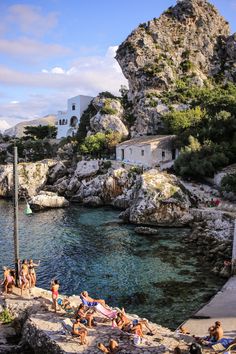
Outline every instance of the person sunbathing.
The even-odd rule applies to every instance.
[[[90,312],[90,310],[86,310],[84,305],[82,304],[80,304],[76,313],[76,316],[80,316],[81,320],[81,324],[82,323],[89,326],[88,327],[88,328],[92,328],[94,324],[94,318],[93,313]]]
[[[98,343],[98,349],[102,352],[108,354],[114,354],[119,350],[119,346],[118,342],[112,339],[111,339],[108,346],[106,346],[102,343]]]
[[[94,299],[90,297],[87,291],[83,291],[81,294],[83,299],[84,298],[88,303],[92,304],[88,306],[95,306],[98,304],[96,303],[100,303],[102,306],[106,307],[106,305],[105,300],[101,299]]]
[[[82,345],[86,344],[86,337],[88,332],[87,331],[84,327],[82,323],[81,322],[80,316],[78,316],[73,324],[72,331],[72,335],[75,335],[79,337]]]
[[[130,326],[131,320],[128,319],[124,312],[125,311],[121,311],[120,313],[119,311],[115,320],[116,326],[120,329],[126,331],[126,329],[128,329],[129,324]]]
[[[153,335],[153,332],[148,325],[148,321],[146,320],[136,320],[138,319],[132,320],[128,319],[125,313],[125,312],[124,308],[121,312],[118,312],[116,320],[116,324],[118,328],[126,332],[130,332],[134,334],[141,335],[139,336],[143,337],[143,324],[147,328],[149,332],[148,333],[149,335]]]

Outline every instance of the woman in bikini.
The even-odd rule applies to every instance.
[[[84,327],[83,329],[83,324],[81,322],[80,316],[77,316],[75,322],[73,325],[72,330],[72,334],[78,336],[79,336],[81,342],[81,346],[82,345],[86,344],[86,337],[88,332],[87,331]]]
[[[32,259],[31,258],[28,266],[29,272],[30,284],[30,288],[35,286],[36,284],[36,276],[35,267],[38,267],[40,265],[40,261],[39,260],[38,264],[34,263]]]
[[[27,289],[28,286],[29,288],[30,282],[29,272],[28,263],[26,259],[24,259],[21,266],[20,278],[21,280],[21,297],[23,294],[23,290]]]
[[[85,306],[82,304],[80,304],[76,314],[76,318],[77,317],[79,316],[81,319],[81,323],[86,324],[84,325],[88,325],[88,328],[92,328],[93,323],[94,321],[93,322],[93,317],[94,317],[92,313],[87,313],[89,312],[85,310]]]
[[[3,267],[3,279],[2,283],[4,288],[4,292],[7,293],[8,293],[9,288],[10,289],[12,289],[13,284],[15,284],[15,282],[14,278],[11,274],[10,268],[9,270],[7,267]]]
[[[59,291],[59,284],[58,280],[53,280],[51,284],[52,298],[52,303],[53,301],[52,308],[53,306],[55,313],[57,310],[57,301],[59,294],[58,289]]]

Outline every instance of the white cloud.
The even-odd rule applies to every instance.
[[[38,6],[35,6],[23,4],[16,4],[9,7],[7,13],[5,20],[5,27],[12,26],[16,26],[22,33],[31,35],[42,36],[57,25],[58,19],[58,13],[53,12],[46,14],[42,13],[42,9]]]
[[[57,66],[50,69],[44,68],[41,72],[35,73],[22,72],[11,69],[5,66],[0,66],[0,83],[7,85],[16,86],[35,87],[57,89],[76,89],[80,92],[88,92],[91,94],[106,90],[116,93],[118,92],[120,86],[128,83],[124,77],[118,64],[114,58],[116,47],[109,47],[105,56],[98,56],[84,57],[78,60],[74,61],[72,66],[67,69]]]
[[[28,61],[36,61],[38,62],[44,59],[51,57],[65,56],[66,55],[71,54],[72,51],[70,49],[57,44],[48,44],[26,38],[21,38],[16,40],[0,39],[0,51],[2,54],[6,54],[17,58],[17,60],[24,58]]]

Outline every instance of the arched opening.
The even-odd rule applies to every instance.
[[[70,126],[74,128],[77,127],[78,123],[78,118],[76,116],[72,116],[70,120]]]
[[[65,119],[63,119],[63,125],[65,125]]]

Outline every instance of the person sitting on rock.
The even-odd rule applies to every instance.
[[[119,346],[118,342],[113,339],[111,339],[108,346],[106,346],[102,343],[98,343],[98,349],[102,352],[108,354],[114,354],[119,350]]]
[[[72,335],[75,335],[79,337],[82,345],[86,344],[86,337],[88,332],[87,331],[84,327],[85,326],[81,323],[81,319],[80,316],[77,316],[75,322],[73,324],[72,331]]]
[[[221,322],[220,321],[216,321],[215,323],[214,330],[212,333],[213,334],[216,341],[217,341],[221,340],[224,336],[224,333]]]
[[[84,305],[82,304],[80,304],[76,313],[76,317],[79,316],[80,316],[81,320],[81,324],[82,323],[89,326],[88,327],[88,328],[92,328],[95,324],[94,322],[94,318],[93,313],[90,312],[90,310],[86,310]]]

